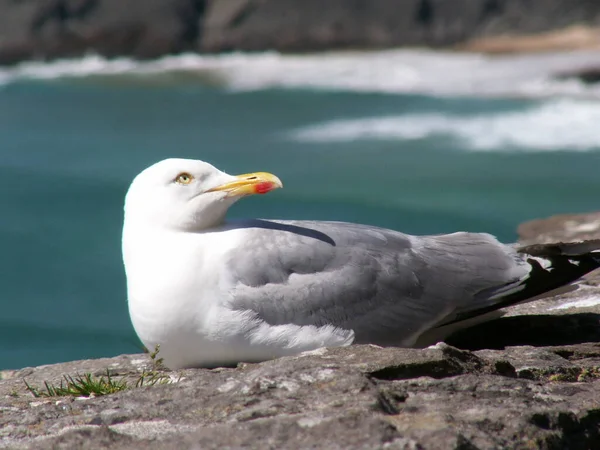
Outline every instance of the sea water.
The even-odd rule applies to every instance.
[[[165,157],[201,158],[232,174],[266,170],[282,178],[285,188],[264,196],[244,199],[232,208],[230,217],[296,218],[354,221],[420,234],[465,230],[490,232],[506,243],[516,241],[516,226],[523,221],[555,214],[600,210],[600,88],[553,78],[552,74],[600,63],[600,53],[586,52],[495,57],[410,50],[396,50],[367,53],[349,52],[284,57],[275,53],[209,56],[185,55],[141,63],[124,59],[108,61],[95,56],[46,64],[28,63],[0,71],[0,369],[141,351],[129,320],[120,245],[123,197],[130,182],[139,171]]]

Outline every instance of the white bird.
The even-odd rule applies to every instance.
[[[168,368],[207,367],[261,361],[323,347],[368,343],[384,346],[418,346],[445,329],[512,304],[531,299],[571,283],[600,265],[599,241],[519,249],[501,243],[489,234],[467,233],[427,236],[414,236],[376,227],[342,222],[249,220],[235,222],[224,220],[229,207],[243,196],[266,193],[283,185],[273,174],[259,173],[232,176],[198,160],[168,159],[147,168],[134,179],[126,196],[122,245],[130,315],[138,337],[151,351],[159,343],[160,354]]]

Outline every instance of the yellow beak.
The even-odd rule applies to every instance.
[[[275,189],[284,187],[282,183],[278,177],[272,174],[264,172],[258,172],[239,175],[235,177],[236,179],[232,181],[210,189],[205,192],[215,192],[222,191],[227,192],[227,197],[236,196],[244,196],[256,194],[265,194]]]

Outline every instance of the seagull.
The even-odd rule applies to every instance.
[[[490,234],[459,232],[449,234],[417,236],[372,226],[345,222],[253,219],[235,221],[226,219],[227,210],[241,198],[282,188],[281,179],[265,171],[232,176],[201,160],[167,159],[150,166],[134,178],[125,197],[122,246],[129,312],[136,333],[147,349],[159,348],[166,367],[177,368],[233,366],[241,362],[258,362],[326,347],[371,344],[379,346],[420,347],[438,342],[442,330],[449,330],[488,316],[503,307],[549,295],[560,288],[574,288],[573,282],[600,266],[600,240],[569,244],[539,245],[521,248],[501,243]]]

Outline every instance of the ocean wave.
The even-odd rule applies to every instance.
[[[107,60],[98,56],[91,55],[75,60],[60,60],[48,63],[26,62],[11,68],[0,69],[0,85],[23,80],[46,80],[66,78],[105,77],[128,77],[149,79],[184,73],[192,77],[197,76],[198,83],[215,82],[233,91],[248,91],[275,88],[292,88],[391,93],[418,93],[440,95],[476,95],[536,97],[554,95],[600,97],[600,87],[582,83],[576,80],[559,80],[553,75],[600,64],[600,52],[587,51],[494,56],[470,53],[459,53],[401,49],[364,52],[336,52],[302,55],[283,55],[273,52],[251,54],[237,53],[217,55],[188,54],[166,57],[152,61],[140,62],[125,58]]]
[[[565,99],[544,102],[528,109],[520,111],[471,115],[455,115],[435,113],[413,114],[332,121],[310,126],[287,133],[286,138],[300,142],[346,142],[360,140],[417,140],[437,136],[442,136],[459,141],[461,148],[479,151],[513,151],[517,150],[536,151],[559,151],[564,150],[587,151],[600,148],[600,103],[590,101],[570,100]]]

